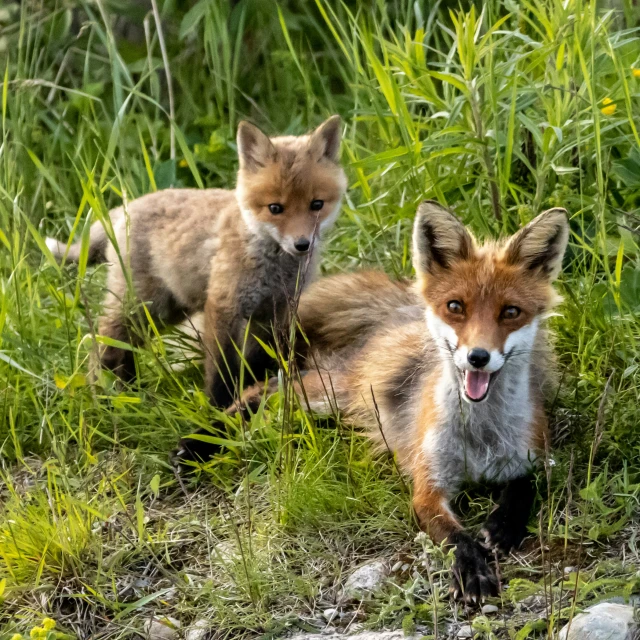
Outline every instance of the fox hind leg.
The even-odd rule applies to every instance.
[[[124,343],[137,342],[132,337],[132,333],[129,329],[124,308],[124,301],[113,292],[109,291],[105,299],[103,314],[100,318],[98,330],[99,335]],[[99,348],[99,362],[101,366],[114,372],[118,377],[127,382],[135,378],[136,370],[134,356],[132,351],[113,345],[101,344]],[[92,368],[96,368],[97,364],[95,362]]]
[[[340,408],[340,402],[345,400],[344,392],[334,392],[340,377],[334,378],[327,372],[321,374],[317,371],[310,371],[302,374],[301,381],[293,381],[293,391],[301,406],[325,414],[333,413]],[[221,451],[220,445],[201,439],[198,436],[210,436],[216,432],[215,423],[211,429],[199,429],[194,433],[181,439],[176,450],[171,455],[172,462],[181,471],[185,471],[189,468],[181,463],[188,462],[205,462]],[[246,389],[242,394],[239,400],[233,403],[225,412],[231,415],[241,414],[247,421],[257,411],[264,397],[269,397],[278,391],[279,382],[277,377],[273,377],[266,383],[257,383]]]

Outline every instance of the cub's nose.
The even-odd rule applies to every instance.
[[[469,363],[473,366],[477,368],[481,368],[485,366],[489,363],[491,357],[489,352],[482,348],[472,348],[468,353],[467,359]]]
[[[297,251],[301,253],[304,253],[308,251],[310,246],[310,241],[304,237],[300,237],[294,241],[294,246]]]

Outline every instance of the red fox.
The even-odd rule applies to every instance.
[[[531,471],[547,448],[547,420],[544,407],[545,394],[554,383],[554,366],[548,336],[542,324],[558,299],[552,284],[559,272],[570,232],[565,209],[547,210],[506,241],[479,244],[456,217],[435,202],[425,201],[418,208],[413,234],[413,259],[418,281],[414,284],[393,282],[381,272],[363,272],[320,279],[302,295],[298,311],[300,323],[314,352],[307,364],[309,370],[295,386],[301,403],[323,413],[338,410],[353,424],[365,427],[381,449],[390,448],[413,481],[413,503],[420,525],[436,541],[456,545],[452,591],[472,603],[498,592],[498,582],[485,548],[465,530],[448,503],[464,481],[489,480],[504,486],[495,509],[483,525],[487,544],[506,553],[522,542],[535,495]],[[247,390],[236,410],[258,405],[265,390],[262,384]],[[271,380],[269,392],[277,388],[277,381]]]
[[[144,313],[132,313],[125,303],[129,277],[138,300],[146,303],[153,321],[170,325],[204,309],[205,387],[214,405],[225,407],[232,401],[240,362],[236,347],[242,347],[247,323],[251,319],[250,333],[268,341],[272,327],[285,318],[288,305],[298,287],[315,275],[321,237],[338,216],[347,181],[339,160],[341,133],[340,117],[332,116],[309,135],[270,138],[249,122],[240,122],[237,134],[239,165],[236,189],[170,189],[150,194],[110,211],[115,247],[100,221],[92,225],[90,232],[89,261],[110,263],[104,309],[99,325],[99,334],[123,342],[138,340],[131,326],[144,321]],[[101,364],[125,378],[135,374],[132,352],[108,345],[101,353]],[[244,355],[257,380],[264,376],[264,351],[254,340]],[[50,238],[46,244],[59,259],[79,260],[80,242],[69,246]]]

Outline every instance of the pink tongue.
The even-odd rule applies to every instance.
[[[467,371],[465,375],[465,390],[468,397],[473,400],[479,400],[483,398],[487,392],[490,378],[490,373],[485,371]]]

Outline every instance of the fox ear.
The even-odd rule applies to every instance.
[[[413,234],[413,261],[416,272],[419,276],[432,274],[439,269],[447,269],[455,259],[465,259],[471,256],[474,244],[472,237],[460,220],[446,209],[435,201],[428,200],[421,203],[418,208],[415,220]]]
[[[538,270],[551,280],[555,279],[560,271],[569,236],[569,227],[566,210],[562,208],[554,208],[544,212],[539,215],[509,239],[506,245],[504,254],[506,262],[510,264],[520,264],[531,270]]]
[[[253,171],[264,166],[274,159],[276,151],[268,136],[261,131],[258,127],[246,121],[241,121],[238,126],[237,137],[237,146],[239,159],[241,168]]]
[[[319,160],[325,158],[336,163],[339,161],[339,157],[341,138],[341,119],[339,115],[334,115],[325,121],[310,134],[310,141],[309,143],[310,153]]]

